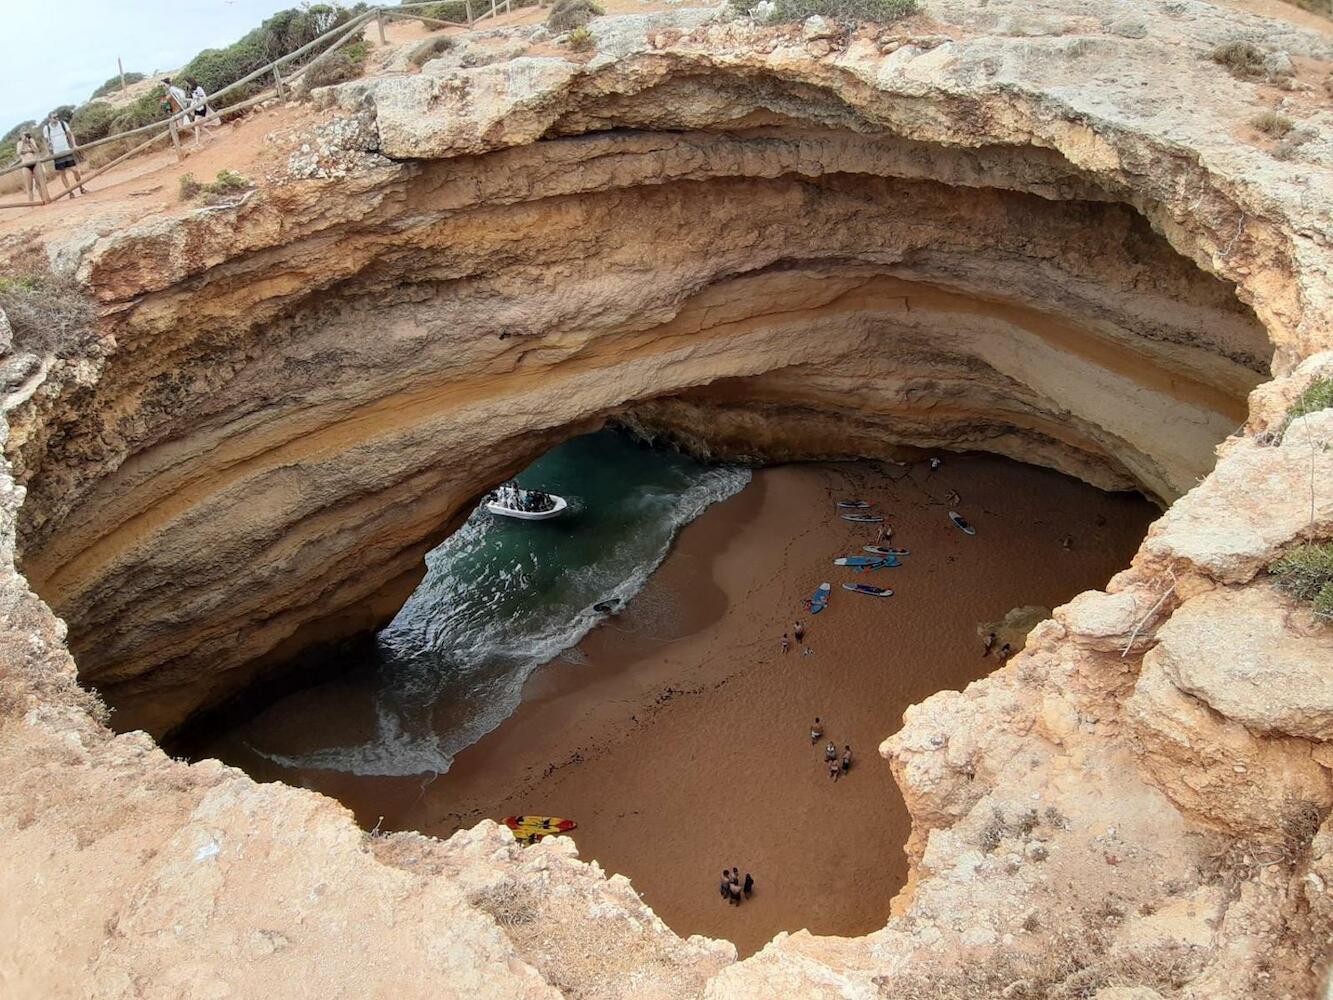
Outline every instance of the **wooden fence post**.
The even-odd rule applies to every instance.
[[[276,65],[273,69],[273,76],[275,84],[276,94],[279,99],[285,98],[286,94],[286,88],[282,79],[280,70]]]
[[[467,24],[470,29],[473,25],[473,15],[472,11],[471,0],[465,0],[465,9]]]
[[[378,32],[379,43],[384,46],[387,42],[384,27],[384,23],[382,15],[377,11],[375,19]]]
[[[493,21],[497,15],[497,11],[496,0],[490,0],[491,4],[491,14]]]
[[[177,121],[174,113],[169,120],[169,127],[171,140],[179,162],[185,159],[181,146]]]
[[[122,94],[126,93],[127,89],[122,61],[120,57],[118,57],[117,62]]]

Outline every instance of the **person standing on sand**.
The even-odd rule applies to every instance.
[[[73,172],[79,194],[88,194],[76,165],[77,159],[74,151],[76,144],[70,126],[53,111],[43,126],[42,133],[51,154],[54,158],[53,167],[59,175],[66,190],[70,190],[70,183],[67,171]]]
[[[821,721],[819,717],[815,717],[814,721],[810,729],[810,734],[811,744],[814,746],[823,735],[823,729]]]
[[[728,883],[728,889],[730,902],[738,906],[742,903],[742,890],[739,882],[732,881]]]
[[[787,633],[783,633],[781,641],[781,649],[784,654],[788,653],[790,648],[790,642]]]
[[[744,879],[743,886],[744,897],[749,898],[752,894],[755,882],[751,874],[747,872]]]
[[[28,203],[34,204],[34,188],[44,205],[49,203],[44,174],[38,162],[40,158],[40,149],[30,130],[24,130],[16,146],[16,151],[23,169],[23,176]]]
[[[723,876],[720,886],[720,895],[725,901],[730,902],[731,895],[730,890],[730,876],[728,871],[724,869]]]
[[[844,773],[848,772],[852,764],[852,753],[849,745],[845,745],[841,760],[841,768]]]
[[[794,638],[797,643],[800,643],[803,639],[805,632],[803,624],[799,620],[794,623],[793,632]]]
[[[825,758],[827,762],[834,762],[837,757],[836,745],[832,741],[828,741],[825,748]]]
[[[830,759],[828,763],[829,777],[836,782],[839,778],[841,773],[841,769],[836,759]]]

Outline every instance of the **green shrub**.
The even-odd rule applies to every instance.
[[[572,50],[577,52],[590,50],[595,47],[595,38],[586,26],[576,28],[567,35],[566,42],[567,46]]]
[[[111,123],[110,132],[115,133],[127,131],[165,119],[169,115],[163,105],[166,94],[165,87],[159,84],[150,91],[133,102],[117,111]]]
[[[1243,77],[1250,77],[1262,75],[1264,67],[1264,53],[1254,44],[1244,41],[1235,41],[1217,46],[1211,53],[1212,60],[1226,68],[1235,75]]]
[[[1333,542],[1307,543],[1289,552],[1269,566],[1269,572],[1276,577],[1278,587],[1298,600],[1310,603],[1316,615],[1327,620],[1333,620]]]
[[[1250,125],[1258,131],[1275,139],[1279,139],[1286,135],[1294,127],[1294,123],[1289,119],[1273,111],[1265,111],[1253,117],[1250,121]]]
[[[180,199],[185,201],[203,197],[206,203],[213,204],[230,194],[251,189],[255,186],[249,179],[235,172],[225,169],[218,171],[213,181],[204,183],[197,181],[192,174],[186,174],[181,177],[179,183]]]
[[[467,23],[467,8],[464,0],[442,0],[442,2],[410,12],[416,16],[462,24]],[[472,11],[474,18],[490,11],[490,0],[472,0]],[[511,10],[537,5],[540,0],[511,0]],[[423,24],[432,29],[438,27],[423,20]],[[411,2],[411,0],[401,0],[401,2]]]
[[[465,24],[467,18],[466,5],[463,0],[448,0],[413,12],[421,16],[432,19]],[[482,0],[478,0],[474,5],[474,13],[482,13]],[[425,22],[421,22],[428,27],[435,27]]]
[[[605,13],[604,9],[592,0],[556,0],[545,22],[552,33],[560,34],[584,26],[594,18]]]
[[[95,89],[90,96],[90,101],[121,89],[122,81],[121,76],[117,74]],[[126,72],[124,76],[124,82],[126,86],[145,80],[145,74],[134,72]]]
[[[37,269],[0,277],[0,307],[7,316],[13,331],[13,340],[16,350],[44,356],[71,357],[92,340],[94,314],[90,300],[82,288],[70,279],[57,277],[48,269]]]
[[[92,101],[77,108],[70,121],[70,125],[79,143],[85,144],[99,140],[112,132],[114,123],[120,111],[107,102],[99,101]]]
[[[1288,411],[1284,429],[1289,428],[1292,422],[1301,417],[1333,406],[1333,378],[1322,377],[1314,380],[1296,399]]]
[[[308,7],[279,11],[229,47],[203,50],[179,72],[179,77],[197,80],[207,93],[212,94],[241,79],[272,61],[296,50],[333,28],[345,23],[365,8],[363,4],[353,8],[323,4],[315,4]],[[266,76],[239,90],[225,95],[216,106],[224,108],[259,93],[271,85],[271,78]],[[315,58],[320,52],[309,53],[309,59]]]
[[[6,163],[15,156],[15,146],[24,131],[32,131],[35,136],[38,126],[36,122],[29,120],[16,125],[0,138],[0,163]]]
[[[336,84],[356,78],[363,73],[365,61],[368,55],[368,48],[364,42],[356,42],[348,45],[310,67],[304,77],[304,85],[308,89]]]
[[[450,50],[454,47],[454,41],[450,36],[441,35],[425,41],[413,48],[409,54],[408,61],[415,67],[420,68],[427,62]]]
[[[918,0],[774,0],[774,9],[766,22],[773,24],[799,22],[815,14],[846,25],[865,22],[874,23],[887,23],[915,14],[918,9]],[[733,0],[735,7],[740,13],[749,14],[758,0]]]

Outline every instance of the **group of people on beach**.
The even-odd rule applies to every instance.
[[[794,622],[792,633],[798,645],[802,644],[805,636],[805,629],[803,623],[798,620]],[[781,639],[781,649],[784,654],[790,651],[792,642],[787,633],[784,632]],[[813,651],[807,646],[803,646],[803,655],[810,655]]]
[[[840,756],[833,741],[829,740],[826,744],[824,750],[824,757],[830,777],[834,782],[851,770],[853,757],[850,745],[845,745]],[[810,729],[811,744],[815,745],[824,735],[823,723],[819,717],[815,717]]]
[[[81,154],[69,121],[53,110],[34,136],[32,129],[23,130],[15,146],[23,177],[28,203],[33,205],[39,198],[43,205],[52,201],[47,189],[46,174],[42,167],[44,156],[50,156],[51,167],[60,178],[70,197],[88,193],[78,166]],[[195,148],[201,147],[207,129],[217,127],[220,123],[217,113],[210,105],[208,96],[196,79],[185,80],[188,91],[168,77],[161,81],[165,91],[161,107],[172,116],[180,116],[182,124],[188,123],[193,130]]]
[[[739,906],[744,898],[748,898],[752,895],[755,883],[753,878],[749,872],[741,879],[738,867],[722,870],[722,880],[719,887],[721,896],[731,904]]]

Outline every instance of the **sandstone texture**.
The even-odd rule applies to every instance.
[[[591,56],[553,55],[542,28],[485,33],[411,72],[390,52],[386,74],[313,93],[323,118],[294,140],[286,167],[234,203],[129,216],[123,210],[0,241],[0,255],[41,253],[97,302],[96,338],[79,350],[41,357],[7,344],[0,507],[0,940],[0,992],[17,997],[482,996],[509,997],[1304,997],[1325,989],[1333,916],[1333,632],[1271,586],[1264,567],[1290,547],[1333,530],[1333,410],[1284,426],[1290,399],[1333,367],[1333,117],[1322,82],[1333,56],[1329,35],[1200,1],[927,0],[920,14],[890,26],[756,25],[711,8],[595,19]],[[891,455],[915,447],[987,450],[1054,467],[1106,488],[1138,488],[1169,507],[1128,569],[1031,630],[1023,651],[987,680],[917,705],[881,747],[913,813],[912,876],[883,929],[862,939],[820,939],[796,928],[742,963],[729,943],[677,937],[618,878],[607,879],[559,839],[524,851],[491,823],[444,840],[362,832],[337,803],[206,762],[188,766],[152,742],[316,645],[384,622],[420,578],[423,555],[465,517],[477,495],[562,439],[613,419],[708,455],[764,459]],[[1261,45],[1272,72],[1238,79],[1209,55],[1234,40]],[[1247,124],[1276,107],[1308,134],[1280,151]]]

